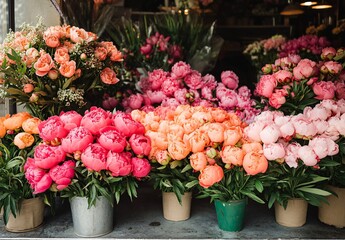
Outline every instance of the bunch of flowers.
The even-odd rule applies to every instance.
[[[254,141],[259,141],[263,143],[263,154],[270,161],[269,174],[276,179],[267,190],[269,198],[269,207],[276,201],[286,207],[287,200],[291,198],[303,198],[314,205],[318,205],[329,193],[318,188],[317,184],[330,178],[330,176],[323,177],[318,174],[317,170],[326,166],[340,165],[332,163],[339,153],[340,145],[345,132],[345,110],[344,106],[345,100],[338,101],[330,100],[325,100],[313,107],[305,107],[304,112],[297,115],[285,115],[281,112],[275,111],[266,111],[257,116],[254,122],[249,125],[244,131],[247,137]]]
[[[256,41],[248,45],[244,51],[242,52],[250,58],[251,62],[257,70],[258,71],[267,63],[273,63],[277,57],[282,45],[285,44],[286,40],[284,36],[280,35],[275,35],[271,37],[260,41]]]
[[[253,107],[255,103],[251,96],[250,90],[245,86],[238,88],[239,80],[238,76],[233,71],[224,71],[221,75],[221,82],[217,82],[214,76],[210,74],[202,76],[200,72],[192,69],[189,64],[182,62],[177,62],[172,68],[171,72],[167,72],[161,69],[157,69],[148,73],[148,78],[142,78],[138,84],[143,93],[131,94],[122,101],[122,105],[129,111],[134,109],[153,110],[152,106],[175,107],[182,105],[188,104],[192,106],[219,107],[227,111],[235,113],[246,121],[250,121],[259,111]]]
[[[138,110],[132,111],[132,117],[142,123],[145,127],[147,136],[151,138],[152,149],[149,156],[153,167],[151,176],[154,181],[154,187],[175,193],[179,199],[184,192],[189,191],[196,185],[200,185],[203,190],[204,196],[209,196],[213,199],[239,199],[247,196],[262,202],[254,193],[255,188],[262,191],[262,183],[252,175],[263,173],[267,170],[268,162],[260,152],[262,148],[261,144],[248,142],[242,138],[243,128],[246,124],[239,119],[234,113],[229,113],[222,109],[199,106],[181,105],[174,110],[167,107],[159,107],[153,112],[146,113]],[[231,179],[234,174],[238,176]]]
[[[24,104],[33,115],[43,119],[53,115],[59,114],[61,110],[77,110],[82,112],[89,107],[90,103],[98,105],[98,101],[105,92],[114,94],[119,87],[120,76],[123,72],[120,64],[123,60],[122,53],[110,42],[99,42],[95,34],[74,26],[54,26],[46,28],[39,24],[35,27],[29,26],[22,27],[21,31],[9,33],[3,44],[0,45],[0,69],[3,88],[6,92],[6,97],[13,98],[19,103]]]
[[[294,114],[302,112],[306,106],[312,106],[324,99],[341,99],[345,98],[345,81],[344,63],[345,55],[344,49],[341,48],[336,51],[334,48],[323,48],[321,56],[323,62],[315,62],[309,59],[302,59],[297,55],[291,55],[276,60],[274,64],[267,64],[262,69],[265,74],[261,77],[256,87],[255,92],[261,99],[261,107],[265,106],[282,111],[287,114]]]
[[[21,200],[35,197],[37,193],[32,191],[28,182],[26,181],[23,169],[26,161],[26,158],[32,156],[34,147],[38,144],[40,140],[38,134],[38,126],[41,122],[40,119],[32,117],[28,112],[22,112],[11,116],[9,115],[0,118],[0,196],[0,209],[4,209],[4,221],[6,225],[11,212],[14,218],[19,210],[19,204]]]
[[[287,57],[292,54],[297,54],[301,56],[302,58],[306,58],[310,59],[314,61],[320,60],[320,55],[322,51],[322,49],[330,46],[330,42],[328,41],[326,37],[319,37],[315,35],[304,35],[298,38],[292,39],[283,44],[279,52],[279,56],[280,58]]]
[[[131,116],[122,112],[111,113],[100,108],[93,107],[82,116],[74,111],[62,113],[58,116],[52,116],[39,125],[40,135],[44,143],[35,148],[34,158],[29,158],[26,165],[25,175],[35,192],[43,192],[50,188],[53,191],[62,191],[62,197],[87,197],[90,205],[94,204],[98,196],[104,196],[110,201],[115,198],[118,203],[121,195],[127,191],[130,198],[137,196],[136,190],[137,186],[136,179],[141,179],[146,177],[150,171],[150,165],[146,157],[151,149],[150,139],[143,135],[145,130],[141,124],[132,120]]]
[[[326,31],[328,27],[325,23],[321,24],[317,26],[313,25],[308,27],[306,30],[306,34],[309,35],[316,35],[318,36],[325,35],[325,31]]]

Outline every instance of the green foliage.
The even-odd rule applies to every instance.
[[[32,156],[34,146],[29,147],[31,148],[21,150],[13,144],[13,139],[16,134],[7,134],[0,142],[0,186],[0,209],[3,208],[4,210],[4,215],[3,215],[5,224],[7,223],[10,213],[15,217],[18,211],[20,211],[19,207],[21,199],[28,199],[34,197],[32,190],[24,175],[24,165],[28,156]]]
[[[315,206],[319,206],[321,202],[326,202],[326,196],[329,196],[331,193],[321,188],[321,184],[327,181],[328,178],[319,175],[310,167],[300,164],[296,168],[290,167],[286,164],[281,164],[270,160],[269,165],[269,170],[267,174],[273,177],[269,187],[265,189],[265,195],[268,201],[268,207],[271,208],[276,201],[285,208],[286,208],[288,200],[294,198],[301,198],[306,200],[310,204]]]
[[[90,171],[82,165],[82,161],[76,161],[75,176],[70,185],[61,192],[61,197],[67,198],[80,197],[85,197],[88,199],[88,203],[89,207],[94,206],[99,196],[104,196],[112,205],[114,198],[119,204],[121,196],[126,192],[131,200],[137,197],[137,190],[138,186],[136,178],[131,176],[121,177],[114,177],[110,175],[110,173],[104,170],[100,171],[101,172]]]
[[[174,192],[181,203],[181,198],[184,193],[192,190],[198,183],[196,176],[188,160],[184,159],[179,161],[172,161],[165,165],[161,165],[156,162],[151,163],[152,165],[152,169],[150,174],[150,178],[153,183],[154,189],[158,189],[164,192]]]
[[[242,167],[235,166],[235,167],[225,170],[223,179],[219,182],[208,188],[200,188],[200,194],[197,198],[205,198],[210,197],[211,202],[215,200],[218,200],[222,202],[226,202],[234,200],[239,200],[249,198],[259,203],[265,203],[259,196],[263,191],[270,177],[266,175],[260,174],[253,176],[246,174]]]

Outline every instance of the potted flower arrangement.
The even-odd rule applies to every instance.
[[[242,142],[242,129],[245,124],[233,113],[228,113],[224,109],[199,106],[181,105],[176,108],[158,107],[154,112],[132,111],[133,118],[142,122],[146,129],[146,135],[152,139],[152,150],[149,156],[153,166],[151,177],[154,182],[154,187],[158,188],[164,192],[171,192],[176,195],[175,199],[181,200],[184,195],[199,184],[205,188],[203,196],[210,196],[214,199],[227,201],[231,199],[239,200],[248,196],[258,201],[263,202],[253,192],[254,188],[262,191],[262,185],[260,181],[256,181],[244,172],[243,168],[234,166],[242,166],[245,157],[245,153],[240,146]],[[265,172],[267,168],[267,160],[259,153],[247,159],[244,164],[248,173],[254,175],[259,172]],[[223,184],[219,185],[222,190],[210,187],[221,180]],[[233,173],[240,178],[240,182],[232,181],[230,175],[234,177]],[[223,170],[227,169],[225,174],[228,178],[224,178]],[[252,152],[249,143],[247,152]],[[178,220],[184,220],[189,217],[189,214],[184,218]],[[170,219],[168,214],[165,218]],[[257,143],[259,149],[261,144]],[[217,198],[215,192],[219,193]],[[173,211],[177,211],[175,207]]]
[[[82,112],[90,107],[91,102],[95,105],[101,105],[102,97],[106,92],[108,96],[114,95],[120,87],[120,77],[124,72],[122,66],[123,56],[111,42],[98,41],[95,33],[88,32],[81,28],[66,25],[62,26],[54,26],[46,28],[39,23],[36,27],[24,25],[20,31],[10,32],[0,47],[0,71],[2,75],[2,89],[7,93],[6,97],[15,99],[17,103],[23,104],[33,115],[42,119],[58,114],[62,111],[75,110]]]
[[[343,108],[344,100],[339,101],[339,106],[332,100],[324,100],[319,104],[317,104],[314,108],[306,107],[303,113],[293,116],[289,115],[285,115],[281,112],[273,111],[264,111],[244,130],[249,139],[263,142],[263,151],[265,156],[269,161],[269,170],[267,174],[271,175],[275,179],[265,191],[268,201],[268,206],[271,207],[275,204],[276,216],[276,221],[281,225],[293,227],[301,226],[306,222],[307,208],[307,203],[317,206],[326,201],[325,197],[332,194],[321,185],[329,180],[330,176],[322,176],[317,170],[324,166],[335,166],[330,159],[339,154],[339,144],[336,142],[339,137],[338,129],[344,128],[336,125],[343,125],[338,115],[343,112]],[[288,214],[293,206],[297,206],[297,202],[303,206],[303,210],[299,209],[291,215],[287,219],[283,219],[284,214]],[[304,213],[298,219],[298,213]],[[286,210],[281,213],[282,208]],[[292,222],[293,219],[297,221]]]
[[[261,108],[268,107],[273,110],[278,110],[288,114],[297,114],[303,112],[304,108],[308,106],[314,106],[322,100],[329,99],[342,99],[345,97],[344,92],[344,64],[345,54],[344,49],[324,48],[321,55],[323,61],[318,63],[308,59],[302,59],[297,55],[292,55],[282,58],[276,60],[274,64],[268,64],[263,67],[264,74],[256,85],[255,94],[261,98],[261,102],[256,105]]]
[[[26,158],[32,156],[34,147],[40,142],[38,135],[38,129],[39,119],[32,117],[27,111],[10,116],[8,115],[0,119],[0,190],[1,194],[0,203],[0,209],[3,209],[3,217],[6,230],[13,232],[21,232],[30,231],[36,228],[42,224],[44,215],[44,206],[42,192],[36,192],[31,189],[30,185],[26,180],[24,170],[26,163]]]
[[[39,125],[40,135],[44,143],[35,148],[34,158],[28,160],[32,168],[45,172],[48,180],[44,187],[53,191],[60,191],[60,195],[70,200],[75,233],[79,236],[95,237],[109,233],[113,230],[113,211],[114,199],[118,203],[122,194],[126,192],[131,199],[137,196],[136,190],[138,186],[136,181],[145,178],[150,171],[150,165],[145,156],[149,154],[151,148],[150,139],[144,136],[144,127],[139,123],[134,121],[129,115],[122,112],[112,113],[96,107],[92,107],[83,116],[74,111],[62,113],[58,116],[53,116],[44,121]],[[28,182],[41,181],[39,176],[34,175]]]
[[[126,110],[141,109],[146,111],[152,109],[152,106],[175,107],[182,105],[188,104],[192,106],[199,106],[218,107],[230,112],[236,113],[242,120],[250,122],[260,111],[254,107],[256,102],[251,98],[251,93],[247,86],[239,87],[239,77],[232,71],[222,71],[219,83],[214,76],[210,74],[203,75],[188,64],[181,61],[173,65],[171,71],[165,71],[161,68],[148,73],[148,78],[142,78],[138,84],[142,93],[133,94],[123,99],[122,105]]]

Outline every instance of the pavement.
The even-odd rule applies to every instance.
[[[263,205],[249,201],[246,211],[245,225],[242,231],[238,232],[227,232],[218,228],[216,215],[214,205],[209,202],[209,199],[197,199],[193,198],[191,215],[190,219],[179,222],[168,221],[163,218],[162,207],[161,192],[154,190],[148,185],[140,185],[138,192],[138,198],[131,202],[128,198],[123,197],[120,202],[114,209],[114,228],[112,232],[98,239],[212,239],[345,239],[345,228],[341,229],[326,225],[320,222],[317,217],[317,208],[309,205],[307,222],[303,227],[291,228],[281,226],[275,222],[273,209],[268,209],[267,205]],[[72,238],[77,239],[89,239],[87,238],[81,238],[74,234],[72,218],[68,201],[57,206],[57,213],[53,217],[47,209],[43,225],[34,231],[25,233],[10,233],[5,230],[3,222],[0,220],[0,239],[42,239],[55,238],[56,240]]]

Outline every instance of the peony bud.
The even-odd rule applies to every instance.
[[[87,58],[86,54],[84,53],[83,52],[80,56],[81,61],[82,60],[86,60]]]
[[[264,74],[268,74],[271,73],[272,69],[272,65],[270,64],[266,64],[265,66],[261,68],[261,69]]]
[[[39,97],[37,94],[33,93],[29,99],[30,102],[34,103],[38,101]]]
[[[30,93],[34,90],[34,86],[31,84],[25,84],[23,88],[23,91],[26,93]]]
[[[59,72],[58,71],[53,69],[54,70],[50,70],[48,73],[48,77],[52,80],[56,80],[58,78],[59,74]]]

